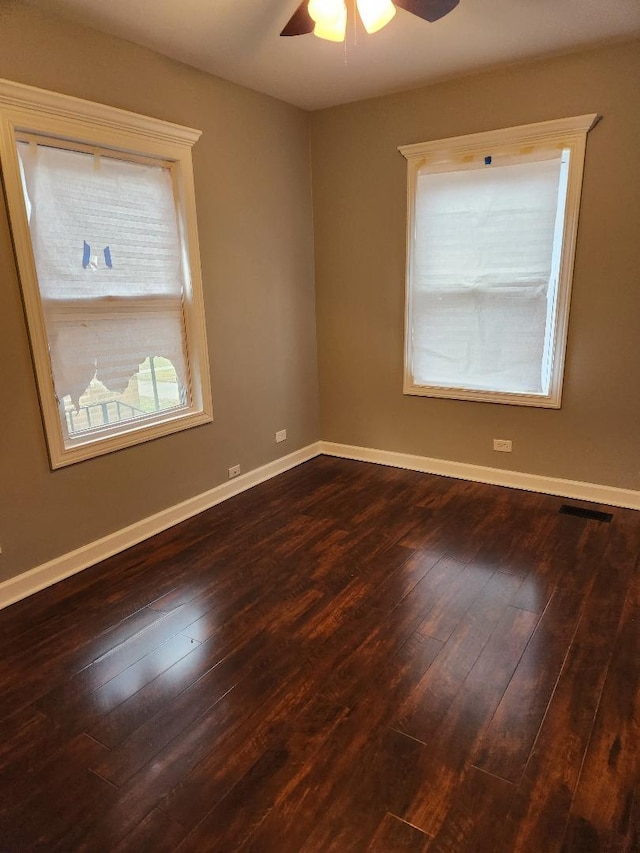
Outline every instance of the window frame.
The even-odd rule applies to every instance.
[[[210,422],[213,418],[203,292],[197,227],[192,156],[191,149],[201,135],[200,131],[104,105],[0,79],[0,163],[29,336],[30,344],[51,468],[58,468]],[[183,306],[191,405],[187,408],[168,410],[151,424],[130,422],[119,427],[105,429],[104,435],[86,435],[73,440],[73,446],[65,446],[65,438],[51,372],[47,335],[22,185],[17,148],[19,134],[30,134],[60,141],[62,147],[104,149],[134,160],[139,159],[159,165],[169,165],[173,175],[178,226],[185,259]]]
[[[560,409],[561,401],[572,283],[587,135],[599,120],[598,113],[401,146],[397,148],[407,161],[407,241],[405,299],[405,333],[403,394],[411,395]],[[568,181],[551,357],[551,380],[548,394],[523,393],[416,384],[412,372],[412,300],[415,276],[414,266],[416,237],[416,208],[418,176],[424,167],[450,167],[456,164],[483,163],[485,156],[514,155],[537,146],[547,148],[555,147],[570,150]]]

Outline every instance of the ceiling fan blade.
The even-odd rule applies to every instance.
[[[435,22],[449,13],[459,4],[459,0],[394,0],[395,5],[409,12],[430,22]]]
[[[282,36],[294,36],[306,34],[312,32],[315,25],[313,20],[308,13],[308,0],[303,1],[288,22],[280,34]]]

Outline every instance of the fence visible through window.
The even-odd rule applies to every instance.
[[[77,435],[90,430],[127,422],[186,405],[186,394],[180,383],[172,363],[169,359],[157,356],[149,356],[141,364],[139,370],[131,379],[124,393],[114,393],[95,377],[80,398],[78,407],[74,404],[70,396],[63,397],[64,412],[69,435]]]

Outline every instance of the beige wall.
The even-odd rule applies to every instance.
[[[316,257],[316,278],[322,439],[634,489],[640,489],[640,45],[636,42],[459,79],[417,90],[321,111],[312,115],[312,160]],[[397,150],[398,145],[595,112],[605,117],[589,137],[573,292],[562,410],[556,411],[513,406],[402,396],[406,192],[406,163]],[[513,439],[514,451],[510,456],[492,452],[492,437]]]
[[[319,430],[313,275],[313,244],[309,163],[309,116],[300,110],[199,72],[134,45],[0,1],[0,76],[193,126],[205,132],[193,151],[215,410],[215,423],[54,472],[49,469],[6,214],[0,205],[0,378],[6,415],[0,421],[0,582],[225,481],[228,466],[239,462],[246,471],[310,443],[316,438],[631,488],[640,488],[638,428],[640,421],[640,193],[640,99],[640,44],[628,44],[461,79],[414,91],[311,114],[321,421]],[[397,145],[588,112],[602,112],[604,120],[589,138],[562,410],[555,411],[402,396],[406,166]],[[490,450],[493,436],[514,440],[514,454],[497,456]],[[275,447],[272,432],[287,427],[288,444]]]
[[[0,204],[0,381],[4,413],[0,425],[0,581],[226,481],[228,467],[239,462],[245,472],[318,439],[317,387],[308,119],[303,111],[196,71],[124,41],[0,2],[0,77],[66,93],[198,128],[204,132],[193,152],[214,403],[214,423],[51,473],[48,463],[5,208]],[[273,431],[286,427],[289,441],[275,447]]]

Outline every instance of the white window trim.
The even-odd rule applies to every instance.
[[[104,105],[0,79],[0,160],[41,406],[51,465],[55,469],[212,421],[213,417],[196,214],[191,148],[201,135],[200,131]],[[16,144],[17,132],[34,133],[113,150],[173,164],[179,189],[177,204],[179,222],[188,256],[189,280],[185,282],[184,311],[193,400],[189,411],[167,412],[166,417],[152,425],[126,428],[116,434],[98,438],[89,436],[66,448],[51,373],[46,331],[22,187]]]
[[[601,118],[596,113],[581,116],[402,146],[398,149],[406,159],[408,167],[407,202],[407,242],[405,320],[404,394],[560,409],[572,282],[587,134]],[[483,158],[486,154],[518,151],[534,145],[547,145],[570,149],[570,158],[563,241],[561,255],[556,322],[553,340],[550,390],[548,394],[524,394],[422,385],[415,384],[411,372],[411,338],[412,298],[414,275],[415,212],[417,179],[420,170],[424,166],[468,161],[473,158]]]

